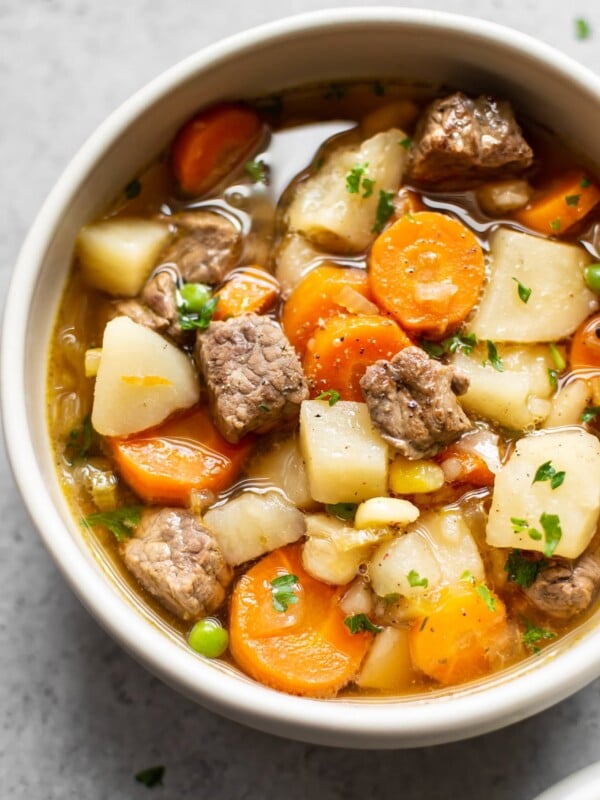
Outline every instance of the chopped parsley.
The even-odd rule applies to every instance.
[[[581,195],[579,194],[575,194],[573,195],[568,195],[565,197],[565,201],[567,206],[575,207],[578,206]]]
[[[466,581],[474,584],[475,580],[473,575],[471,571],[470,570],[466,570],[461,574],[460,579],[460,581]]]
[[[550,481],[551,489],[556,489],[561,486],[564,481],[566,475],[565,471],[556,471],[552,465],[551,461],[547,461],[538,467],[532,482],[532,485],[538,482]]]
[[[260,183],[267,184],[267,166],[264,161],[257,159],[246,162],[244,168],[246,172],[251,178],[254,183]]]
[[[326,505],[326,511],[330,514],[342,520],[347,521],[354,519],[356,512],[357,504],[353,503],[338,503],[336,504],[330,504]]]
[[[488,358],[482,362],[484,367],[489,363],[493,368],[500,372],[504,372],[504,367],[501,359],[498,353],[496,345],[490,340],[487,340],[486,342]]]
[[[346,95],[348,90],[347,86],[337,83],[330,83],[325,92],[325,98],[328,99],[342,100]]]
[[[521,533],[525,531],[528,527],[528,522],[523,519],[512,517],[510,519],[513,529],[513,533]]]
[[[202,330],[206,329],[209,325],[212,319],[219,301],[219,296],[215,296],[210,299],[196,312],[188,312],[184,303],[179,309],[179,323],[182,330],[193,330],[197,329]]]
[[[69,465],[73,465],[77,461],[85,458],[88,454],[93,442],[93,429],[90,415],[87,415],[83,420],[80,427],[74,428],[69,432],[65,445],[64,454]]]
[[[395,593],[390,593],[386,594],[383,598],[387,606],[391,605],[397,602],[400,598],[400,594],[393,592]]]
[[[413,140],[409,137],[402,138],[404,139],[399,140],[399,145],[405,149],[407,150],[411,147],[412,141]]]
[[[112,532],[119,543],[132,536],[141,519],[142,506],[131,506],[129,507],[123,507],[107,512],[100,512],[91,514],[82,519],[82,523],[88,526],[100,525],[105,527]]]
[[[523,644],[533,653],[536,653],[540,651],[539,642],[556,638],[556,634],[549,630],[537,626],[525,617],[522,615],[522,619],[525,625],[525,630],[522,637]]]
[[[557,388],[557,377],[559,373],[559,370],[551,368],[548,368],[548,378],[551,388]]]
[[[416,570],[410,570],[406,577],[407,577],[408,582],[411,587],[421,587],[426,588],[428,585],[428,579],[425,577],[421,577]]]
[[[126,185],[124,191],[125,196],[129,199],[133,199],[137,197],[141,192],[142,186],[140,180],[137,178],[135,178]]]
[[[534,528],[530,528],[528,531],[528,534],[531,539],[535,541],[538,541],[542,539],[542,535],[538,530]]]
[[[374,225],[371,232],[377,233],[381,233],[386,223],[394,213],[395,209],[393,204],[394,192],[387,192],[383,190],[380,190]]]
[[[581,421],[584,423],[588,423],[594,420],[599,413],[600,415],[600,406],[587,406],[584,410],[581,416]]]
[[[158,785],[162,785],[162,781],[165,771],[165,766],[153,766],[139,771],[135,776],[136,781],[143,784],[148,788],[152,788]]]
[[[583,177],[580,183],[581,188],[588,188],[591,184],[591,180],[587,177]]]
[[[545,559],[532,560],[523,555],[522,551],[516,549],[512,549],[505,563],[505,570],[508,576],[508,580],[515,583],[523,588],[528,588],[534,583],[540,571],[547,563]]]
[[[269,412],[270,410],[268,406],[264,404],[259,404],[259,409],[265,412]]]
[[[334,406],[341,398],[341,396],[339,392],[335,390],[325,390],[319,394],[316,398],[318,400],[327,400],[330,407]]]
[[[560,231],[561,227],[561,222],[560,218],[557,218],[551,221],[550,221],[549,225],[552,231],[556,232]]]
[[[352,634],[354,634],[365,631],[375,634],[379,633],[384,629],[380,626],[376,625],[363,613],[359,613],[345,618],[344,623],[348,628]]]
[[[532,289],[523,285],[516,277],[511,278],[517,283],[517,287],[518,295],[521,301],[526,304],[531,296]]]
[[[439,358],[448,353],[462,352],[469,356],[478,342],[475,333],[469,333],[467,334],[456,334],[439,342],[431,342],[427,340],[421,340],[420,345],[432,358]]]
[[[482,584],[477,585],[476,590],[477,594],[483,599],[487,607],[490,612],[495,612],[496,608],[496,599],[492,594],[489,589],[485,584],[481,583]]]
[[[575,18],[575,34],[577,39],[582,40],[588,39],[591,35],[592,31],[591,26],[585,18]]]
[[[544,531],[545,539],[544,555],[548,558],[552,556],[562,537],[562,531],[558,515],[543,512],[540,517],[540,523]]]
[[[564,370],[566,366],[566,362],[562,354],[554,342],[549,345],[550,354],[556,368],[560,371]]]
[[[346,188],[349,193],[354,194],[358,194],[362,191],[362,197],[366,199],[372,195],[375,181],[364,176],[365,171],[368,166],[368,162],[363,165],[358,164],[352,168],[346,177]]]
[[[288,606],[298,603],[298,598],[296,591],[299,585],[299,579],[295,574],[285,573],[270,581],[272,596],[273,608],[278,612],[282,613],[288,611]]]

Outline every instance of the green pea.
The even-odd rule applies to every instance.
[[[200,312],[211,296],[211,291],[210,287],[204,284],[196,283],[187,283],[181,288],[180,293],[182,299],[186,307],[186,310],[190,312]]]
[[[190,631],[188,638],[188,643],[192,649],[205,656],[211,658],[216,658],[222,655],[228,647],[229,637],[227,630],[223,628],[218,620],[210,617],[197,622]]]
[[[586,282],[589,288],[593,291],[600,294],[600,263],[592,263],[586,268],[584,273]]]

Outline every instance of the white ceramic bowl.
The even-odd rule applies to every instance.
[[[324,701],[287,696],[258,685],[223,664],[201,660],[152,616],[83,539],[77,523],[71,516],[56,477],[46,423],[46,382],[47,348],[78,228],[103,209],[112,196],[167,143],[177,128],[192,111],[220,99],[266,93],[307,82],[352,78],[399,77],[454,86],[473,92],[487,91],[511,99],[520,110],[558,130],[570,143],[600,164],[600,139],[596,130],[600,105],[600,79],[556,51],[514,31],[480,21],[434,12],[384,8],[355,8],[314,13],[270,24],[211,46],[170,69],[125,103],[100,127],[71,162],[44,205],[24,245],[13,275],[5,312],[2,348],[2,405],[7,446],[15,476],[31,516],[63,574],[88,609],[131,654],[169,684],[205,706],[237,720],[274,733],[320,743],[361,747],[403,747],[437,743],[472,736],[516,721],[556,703],[600,674],[600,630],[592,621],[538,656],[491,680],[437,694],[399,701],[336,700]]]
[[[600,762],[591,765],[571,775],[552,787],[548,789],[536,798],[536,800],[599,800],[600,796]]]

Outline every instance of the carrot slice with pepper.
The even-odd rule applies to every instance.
[[[249,154],[259,138],[262,126],[258,115],[250,108],[240,104],[224,103],[201,112],[188,121],[180,130],[174,139],[171,152],[171,162],[174,175],[181,189],[185,194],[196,195],[204,194],[221,180]]]
[[[250,453],[254,441],[249,437],[234,445],[225,441],[214,426],[206,409],[197,406],[192,412],[170,419],[159,426],[126,438],[114,438],[107,440],[122,478],[141,499],[148,503],[170,503],[185,505],[189,504],[191,491],[203,489],[219,492],[233,483]]]
[[[226,282],[215,294],[220,299],[212,319],[219,320],[225,320],[231,317],[236,317],[248,313],[262,314],[272,308],[279,294],[279,285],[275,278],[264,270],[257,266],[247,266],[232,272]]]
[[[321,327],[317,328],[307,344],[303,365],[312,397],[316,397],[323,392],[333,390],[340,394],[341,399],[362,402],[363,396],[360,387],[360,381],[368,366],[380,359],[389,359],[412,342],[392,319],[376,315],[343,316],[339,315],[325,320]]]
[[[282,326],[290,342],[301,356],[304,354],[307,342],[321,321],[329,317],[347,312],[344,306],[344,291],[350,289],[370,301],[372,300],[366,271],[358,268],[344,268],[327,265],[322,265],[310,271],[295,287],[284,306],[282,316]]]
[[[339,607],[340,589],[317,581],[305,572],[301,558],[301,546],[296,544],[273,551],[252,567],[240,578],[233,591],[230,609],[230,651],[235,660],[248,675],[266,685],[291,694],[322,697],[332,696],[354,678],[373,638],[372,634],[364,632],[352,634],[344,622],[345,616]],[[279,579],[280,589],[272,584]]]
[[[585,217],[600,200],[600,189],[581,171],[572,171],[561,176],[546,187],[523,209],[515,214],[515,219],[523,225],[533,230],[547,235],[563,233]]]
[[[569,364],[571,369],[600,368],[600,314],[597,314],[584,321],[576,331],[573,338],[569,352]]]
[[[434,338],[441,337],[464,321],[478,300],[485,275],[483,252],[474,235],[460,222],[440,213],[425,211],[403,216],[375,240],[371,251],[369,276],[371,288],[377,303],[386,310],[409,332],[416,332]]]

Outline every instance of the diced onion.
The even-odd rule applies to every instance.
[[[375,315],[379,314],[379,308],[356,290],[349,286],[344,286],[335,299],[338,304],[352,314],[360,314]]]

